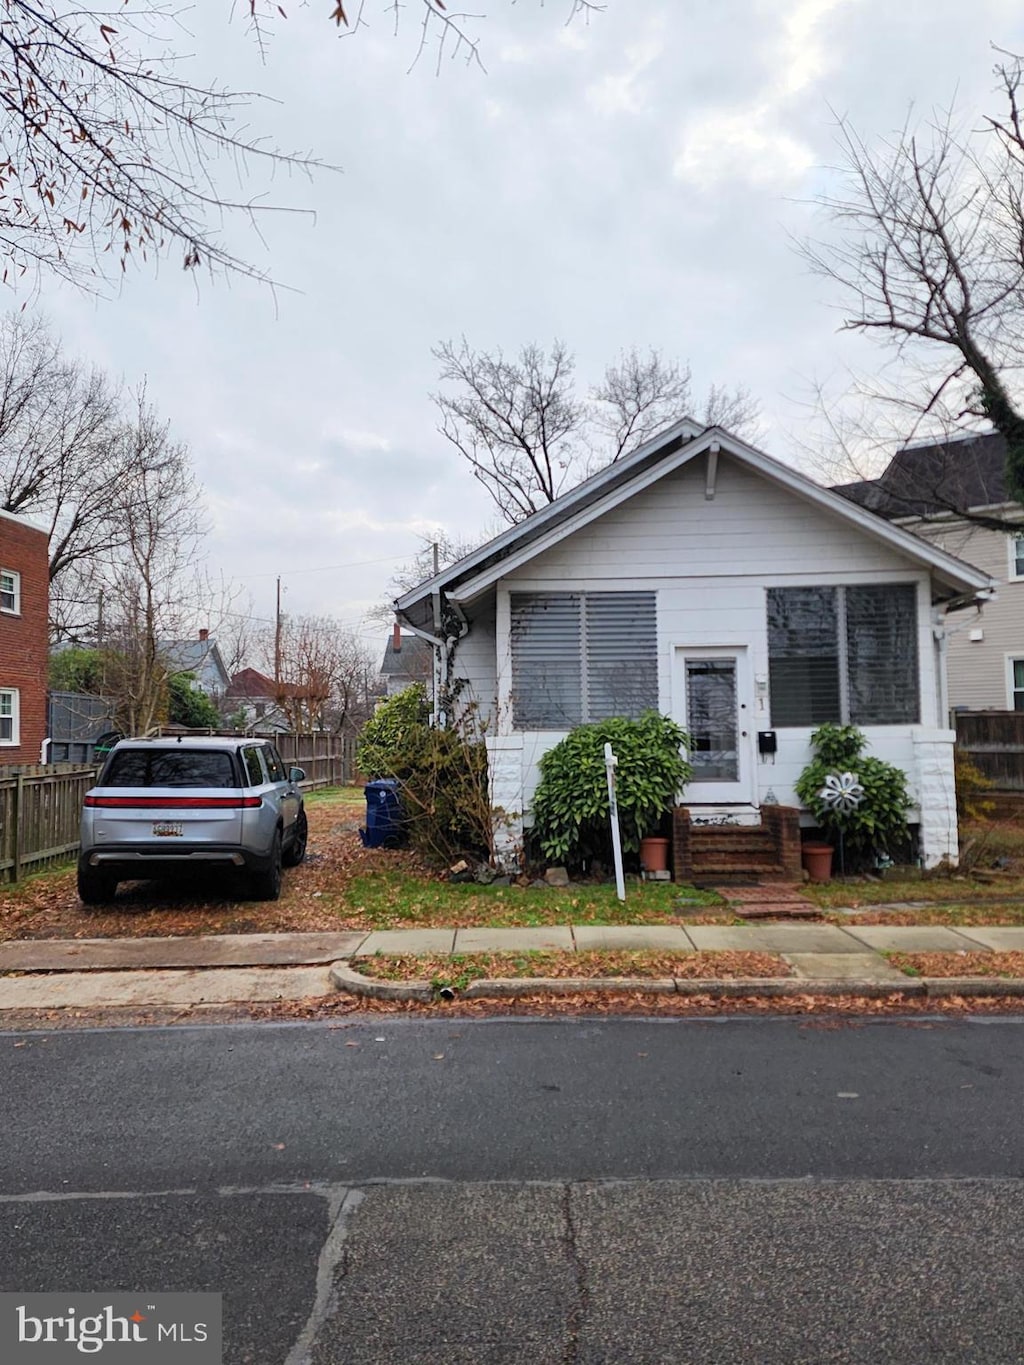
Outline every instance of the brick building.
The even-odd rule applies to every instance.
[[[0,764],[40,763],[43,740],[46,736],[46,713],[48,658],[48,534],[24,518],[0,510]]]

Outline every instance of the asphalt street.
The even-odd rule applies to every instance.
[[[225,1294],[225,1360],[233,1365],[415,1361],[516,1362],[984,1362],[1024,1362],[1024,1021],[644,1020],[423,1021],[376,1017],[336,1023],[0,1034],[0,1289],[214,1290]]]

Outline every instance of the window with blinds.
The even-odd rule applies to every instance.
[[[864,586],[777,588],[768,589],[769,674],[772,722],[777,727],[817,725],[828,721],[861,725],[918,723],[919,717],[919,685],[916,588],[911,583]]]
[[[658,705],[656,595],[652,592],[514,593],[511,597],[512,720],[516,729],[561,729],[614,716],[635,716]]]

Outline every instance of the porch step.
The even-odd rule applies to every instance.
[[[712,857],[718,853],[750,852],[774,858],[775,852],[775,843],[769,832],[756,829],[738,829],[732,832],[721,829],[694,829],[691,833],[691,840],[695,853],[699,853],[701,857]]]
[[[695,812],[681,806],[673,813],[674,869],[677,879],[690,881],[702,886],[730,880],[750,882],[794,882],[800,879],[799,850],[799,812],[794,808],[771,806],[754,813],[757,818],[751,821],[746,810],[742,823],[697,823],[701,816],[707,816],[706,808]]]

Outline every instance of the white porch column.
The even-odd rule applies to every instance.
[[[913,732],[915,768],[914,782],[920,814],[919,844],[924,867],[934,867],[945,859],[954,866],[958,861],[958,828],[954,771],[954,755],[955,731],[920,729]]]
[[[524,797],[523,770],[523,737],[520,732],[507,735],[491,735],[486,738],[489,767],[489,790],[494,826],[495,852],[502,867],[507,871],[518,870],[523,864],[523,819]]]

